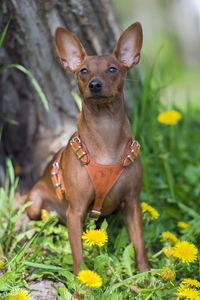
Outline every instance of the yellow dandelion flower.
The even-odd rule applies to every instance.
[[[84,284],[89,287],[92,287],[97,288],[101,286],[102,286],[102,279],[96,272],[88,270],[83,270],[79,272],[77,278]]]
[[[173,244],[177,244],[175,243],[179,242],[179,239],[172,233],[168,231],[164,232],[162,234],[162,239],[165,241],[169,241],[173,243]]]
[[[27,290],[20,288],[16,289],[11,290],[11,292],[6,296],[6,300],[29,300],[30,298],[30,296]]]
[[[167,247],[163,249],[164,254],[168,257],[172,257],[173,255],[173,248],[175,247]]]
[[[200,288],[200,282],[197,280],[189,278],[187,278],[183,280],[181,284],[183,284],[189,287],[190,286],[197,287],[195,288]]]
[[[198,249],[197,249],[195,245],[187,241],[180,241],[182,242],[178,242],[174,247],[174,251],[173,256],[176,258],[180,259],[183,263],[187,263],[188,264],[194,262],[197,258]]]
[[[51,216],[47,210],[43,209],[41,209],[41,217],[42,221],[44,221],[45,223],[46,220],[51,218]]]
[[[191,227],[189,226],[191,225],[184,222],[178,222],[177,226],[182,229],[187,229],[185,228]]]
[[[186,286],[181,284],[178,288],[177,291],[176,295],[181,299],[195,299],[195,300],[199,299],[199,294],[197,290],[193,288],[190,288]]]
[[[146,203],[147,202],[142,202],[141,204],[143,214],[144,213],[146,213],[150,214],[153,219],[157,219],[159,217],[159,213],[151,206]]]
[[[161,278],[162,276],[163,280],[168,281],[172,280],[174,278],[175,274],[175,272],[174,272],[169,269],[165,267],[163,267],[163,272],[161,274]]]
[[[159,114],[157,118],[158,122],[163,123],[167,125],[174,125],[178,123],[178,122],[182,117],[182,115],[178,112],[174,110],[170,111],[166,111]]]
[[[101,229],[87,229],[85,233],[83,233],[82,238],[85,242],[87,244],[90,246],[96,245],[100,247],[104,246],[104,245],[107,241],[108,240],[108,236],[105,230]]]

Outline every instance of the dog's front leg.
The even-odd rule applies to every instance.
[[[71,247],[73,260],[74,274],[77,276],[80,270],[80,267],[83,261],[82,244],[81,240],[82,230],[82,223],[84,215],[78,211],[74,209],[73,209],[69,206],[67,210],[67,220],[68,234]]]
[[[140,205],[138,197],[136,197],[130,201],[126,201],[126,214],[127,226],[131,242],[133,243],[136,255],[137,266],[140,271],[150,270],[148,259],[146,253],[144,239],[143,233],[142,218],[142,214]]]

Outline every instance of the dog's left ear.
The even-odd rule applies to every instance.
[[[136,22],[129,27],[124,31],[120,37],[114,50],[113,53],[118,60],[128,69],[139,62],[140,58],[140,53],[142,46],[143,37],[142,28],[141,24],[138,22]]]

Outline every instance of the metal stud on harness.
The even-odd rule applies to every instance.
[[[114,164],[110,165],[102,165],[97,163],[90,159],[89,153],[84,143],[79,136],[78,132],[75,132],[70,141],[70,145],[74,153],[79,161],[83,164],[87,171],[93,185],[95,192],[95,200],[92,209],[89,214],[91,220],[98,220],[101,214],[101,210],[103,205],[104,200],[106,196],[117,181],[122,173],[123,173],[124,169],[134,162],[137,156],[139,155],[140,145],[134,138],[130,139],[126,147],[122,156],[121,160]],[[54,186],[56,190],[56,193],[61,202],[62,201],[66,188],[63,180],[62,171],[60,165],[62,154],[65,148],[63,148],[58,154],[53,166],[51,173],[51,179]]]
[[[62,201],[64,197],[65,192],[65,188],[63,179],[62,172],[60,168],[60,163],[63,151],[64,151],[64,148],[62,148],[59,152],[57,156],[57,159],[53,162],[52,166],[51,175],[51,180],[54,187],[59,200]]]
[[[74,152],[77,157],[84,165],[92,182],[95,192],[95,199],[93,207],[89,214],[91,219],[96,220],[100,217],[103,204],[105,198],[108,193],[117,181],[122,173],[123,173],[124,169],[134,162],[139,153],[140,145],[135,139],[131,138],[127,146],[126,147],[122,157],[120,161],[115,164],[109,165],[102,165],[95,162],[90,158],[89,153],[81,139],[77,131],[72,138],[70,144]]]

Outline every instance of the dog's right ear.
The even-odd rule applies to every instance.
[[[57,52],[60,58],[63,67],[73,72],[77,72],[76,71],[80,66],[82,62],[87,55],[82,45],[75,35],[66,29],[61,27],[58,27],[55,32],[55,41]]]

